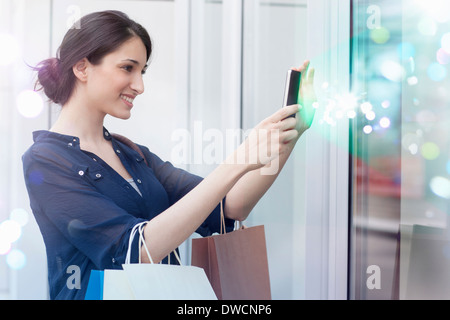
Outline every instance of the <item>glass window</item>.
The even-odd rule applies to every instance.
[[[447,65],[450,61],[449,3],[445,1],[375,1],[353,0],[352,8],[352,91],[359,100],[360,109],[351,125],[351,225],[349,294],[351,299],[450,299],[450,246],[447,222],[450,209],[450,143],[448,87],[450,83]]]

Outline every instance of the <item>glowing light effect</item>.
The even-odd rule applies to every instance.
[[[6,66],[11,64],[14,63],[20,54],[20,51],[18,43],[16,39],[12,35],[6,34],[0,34],[0,43],[2,44],[2,48],[0,51],[0,66]]]
[[[450,54],[442,48],[441,48],[437,51],[436,55],[436,59],[439,64],[445,65],[449,63],[450,61]]]
[[[390,34],[389,30],[383,27],[378,28],[374,29],[373,29],[370,34],[371,40],[378,44],[383,44],[387,42],[390,38]]]
[[[355,109],[357,105],[357,100],[358,100],[354,95],[350,93],[346,93],[341,96],[340,95],[336,96],[337,104],[338,108],[343,109],[341,110],[350,109]]]
[[[354,110],[351,110],[347,111],[347,117],[350,119],[352,119],[356,117],[356,112]]]
[[[432,192],[440,197],[447,199],[450,199],[450,180],[440,176],[437,176],[432,178],[429,185]]]
[[[440,23],[446,22],[450,20],[450,3],[446,0],[416,0],[414,4],[418,6],[419,10],[425,13],[434,20]]]
[[[440,154],[440,150],[438,146],[435,143],[431,142],[427,142],[423,144],[421,148],[421,153],[424,158],[428,160],[433,160],[437,158]]]
[[[370,111],[372,111],[373,107],[371,103],[369,102],[366,102],[362,103],[360,107],[362,112],[365,114]]]
[[[414,143],[412,143],[412,144],[408,146],[408,149],[412,155],[416,155],[418,152],[418,145]]]
[[[382,63],[381,68],[381,74],[387,79],[396,82],[401,82],[405,77],[405,71],[403,67],[398,63],[394,61],[388,60],[387,60]]]
[[[390,119],[388,117],[384,117],[380,119],[379,123],[382,128],[386,128],[390,127],[391,123]]]
[[[442,65],[436,62],[432,63],[431,63],[427,69],[427,73],[430,79],[436,82],[439,82],[445,79],[447,75],[447,71],[445,67]]]
[[[40,115],[44,107],[44,103],[41,97],[37,92],[30,90],[25,90],[20,93],[17,97],[16,103],[19,113],[26,118],[34,118]]]
[[[19,208],[15,209],[10,213],[10,220],[17,222],[21,227],[25,226],[28,222],[29,220],[29,216],[28,212],[25,209]]]
[[[366,134],[370,134],[373,130],[372,126],[368,125],[367,125],[363,128],[363,132]]]
[[[424,17],[419,21],[417,26],[418,30],[422,35],[429,36],[433,36],[436,34],[437,28],[436,22],[431,18],[429,17]]]
[[[397,47],[397,52],[400,59],[405,60],[412,58],[415,56],[415,50],[416,52],[414,45],[408,42],[402,42],[404,43],[400,43]]]
[[[416,120],[419,124],[423,126],[427,124],[434,124],[437,120],[436,114],[429,110],[422,110],[415,115]]]
[[[407,134],[403,135],[401,142],[402,146],[405,150],[407,150],[413,155],[417,154],[419,147],[418,148],[419,142],[420,144],[419,138],[416,134],[412,133],[405,133]]]
[[[369,111],[365,114],[366,119],[370,121],[374,120],[376,116],[375,112],[371,110]]]
[[[382,102],[381,105],[384,109],[385,109],[389,108],[391,104],[389,100],[386,100]]]
[[[450,54],[450,33],[445,33],[441,38],[441,46],[444,51]]]
[[[20,237],[22,233],[21,227],[20,224],[15,221],[11,220],[6,220],[0,224],[0,233],[2,241],[6,241],[10,243],[17,241]]]
[[[408,85],[412,86],[417,84],[418,82],[418,78],[415,76],[410,76],[412,77],[408,77],[407,80]]]
[[[11,269],[18,270],[22,269],[26,264],[26,257],[24,253],[20,250],[14,249],[15,250],[11,250],[9,254],[7,255],[6,260],[8,265]]]
[[[0,237],[0,255],[4,255],[8,254],[11,248],[11,243],[6,241],[2,241],[1,236]]]

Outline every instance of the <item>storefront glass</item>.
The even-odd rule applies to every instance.
[[[450,299],[450,253],[449,230],[447,223],[450,210],[450,117],[448,64],[450,60],[450,14],[448,1],[426,1],[414,0],[392,1],[369,1],[353,0],[352,5],[352,36],[351,75],[352,93],[358,101],[359,109],[356,115],[351,121],[351,185],[349,287],[349,298],[354,299]]]

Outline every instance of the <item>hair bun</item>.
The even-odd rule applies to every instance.
[[[49,99],[55,103],[60,103],[60,97],[58,96],[60,91],[59,89],[61,76],[60,60],[57,58],[50,58],[43,61],[35,68],[38,72],[38,83],[41,88]]]

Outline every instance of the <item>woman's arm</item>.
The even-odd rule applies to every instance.
[[[314,80],[314,68],[308,74],[309,65],[309,61],[305,61],[302,66],[294,70],[302,72],[301,84],[299,98],[300,102],[299,111],[296,117],[295,127],[298,133],[296,138],[281,146],[279,157],[276,158],[264,168],[247,173],[236,183],[227,195],[227,199],[224,210],[228,218],[241,221],[245,220],[257,203],[271,186],[278,176],[284,166],[301,135],[311,126],[315,113],[315,109],[313,104],[316,100],[313,84]]]
[[[247,139],[237,148],[235,152],[220,165],[197,186],[181,199],[169,208],[148,222],[144,229],[144,238],[153,260],[156,264],[165,257],[189,237],[202,223],[232,188],[245,174],[262,168],[273,160],[277,154],[276,150],[281,150],[284,145],[298,136],[298,132],[295,128],[296,120],[288,117],[298,111],[298,107],[294,105],[283,108],[261,123],[254,131],[258,139]],[[271,150],[273,157],[259,157],[259,150]],[[144,263],[149,261],[145,249],[141,248]],[[270,134],[278,131],[276,135]]]
[[[227,194],[227,199],[224,210],[227,218],[242,221],[246,219],[254,207],[275,181],[288,159],[299,137],[298,137],[283,147],[283,151],[280,155],[280,157],[261,169],[249,172],[240,179]]]

